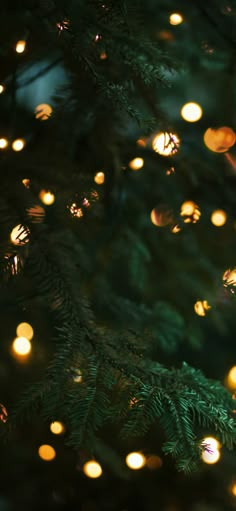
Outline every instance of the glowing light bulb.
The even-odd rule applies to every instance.
[[[169,17],[169,23],[172,25],[178,25],[182,23],[183,22],[183,18],[181,14],[179,13],[172,13]]]
[[[39,104],[35,109],[35,118],[43,121],[48,119],[51,115],[53,110],[51,106],[48,104]]]
[[[8,140],[5,138],[0,138],[0,149],[5,149],[8,145]]]
[[[15,354],[18,356],[28,356],[31,351],[32,347],[30,342],[27,338],[23,337],[18,337],[13,341],[12,346],[13,354]]]
[[[2,94],[5,90],[5,86],[1,84],[0,85],[0,94]]]
[[[207,311],[212,308],[211,307],[206,300],[202,300],[204,301],[197,301],[194,306],[194,309],[197,315],[202,316],[202,317],[206,315],[206,311]]]
[[[21,151],[25,146],[25,141],[22,139],[17,139],[13,141],[12,145],[12,149],[17,152]]]
[[[225,224],[227,220],[227,216],[225,212],[226,211],[220,210],[216,210],[212,213],[211,218],[211,220],[212,224],[219,227],[224,225]]]
[[[12,229],[10,236],[11,242],[16,245],[23,245],[28,242],[29,242],[29,229],[27,229],[20,224],[18,225]]]
[[[55,195],[49,191],[43,190],[41,190],[40,194],[39,192],[39,197],[42,202],[46,205],[52,205],[55,201]]]
[[[31,325],[30,324],[26,322],[22,322],[17,326],[16,333],[18,337],[24,337],[29,340],[33,339],[34,331]]]
[[[163,156],[170,156],[175,154],[178,150],[180,144],[180,140],[176,134],[165,132],[161,132],[154,136],[153,140],[152,141],[152,146],[153,150]]]
[[[192,102],[188,102],[190,103],[186,103],[181,109],[181,114],[182,118],[188,122],[195,122],[199,120],[202,116],[202,109],[200,105],[196,103]]]
[[[94,180],[96,184],[101,185],[104,183],[105,179],[105,175],[101,170],[99,173],[98,171],[94,177]]]
[[[133,470],[138,470],[142,468],[145,464],[146,463],[146,459],[144,455],[138,452],[131,452],[133,453],[129,453],[126,457],[126,463],[129,468]]]
[[[38,454],[41,459],[45,461],[52,461],[56,456],[56,452],[54,448],[50,445],[44,444],[40,446],[38,450]]]
[[[133,170],[138,170],[142,168],[144,164],[144,162],[143,158],[137,157],[135,158],[129,162],[129,167]]]
[[[53,434],[59,435],[63,433],[64,433],[65,429],[64,424],[59,421],[55,421],[50,424],[50,429]]]
[[[99,478],[102,474],[102,468],[100,464],[98,462],[94,461],[89,461],[85,463],[83,467],[83,471],[86,476],[90,478]]]
[[[24,52],[26,47],[26,41],[24,40],[19,40],[17,43],[15,48],[16,52],[20,54]]]
[[[235,390],[236,388],[236,366],[233,366],[230,370],[227,376],[227,380],[226,381],[227,385],[230,389]]]

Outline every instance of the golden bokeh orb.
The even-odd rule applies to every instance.
[[[142,453],[138,452],[130,452],[126,457],[126,463],[129,468],[133,470],[138,470],[142,468],[143,468],[146,463],[146,459],[144,455]]]
[[[97,462],[92,460],[87,462],[86,462],[83,467],[83,471],[86,476],[93,479],[99,478],[102,474],[102,468],[100,464]]]
[[[26,48],[26,41],[24,40],[20,40],[16,43],[15,50],[16,52],[20,54],[24,52]]]
[[[220,451],[216,449],[216,450],[209,452],[205,450],[203,451],[201,456],[204,463],[209,464],[214,464],[218,462],[221,456]]]
[[[100,171],[99,172],[98,171],[94,177],[94,180],[96,184],[101,185],[105,182],[105,176],[104,172]]]
[[[16,335],[19,337],[26,337],[30,342],[32,338],[33,340],[34,332],[34,331],[32,327],[29,323],[23,322],[24,323],[19,323],[19,324],[16,329]]]
[[[194,102],[187,102],[181,109],[181,115],[184,120],[188,122],[195,122],[199,120],[202,116],[202,109],[200,105]]]
[[[223,285],[226,287],[231,286],[236,286],[236,268],[232,268],[234,269],[227,269],[224,273],[222,277],[223,281]]]
[[[51,115],[53,110],[51,106],[48,104],[44,104],[44,103],[36,106],[35,111],[35,118],[41,120],[41,121],[48,120],[48,119]]]
[[[64,424],[62,422],[58,421],[55,421],[50,424],[50,431],[54,434],[59,435],[63,433],[64,433],[65,429]]]
[[[232,390],[236,390],[236,366],[233,366],[228,373],[226,380],[227,387],[231,389]]]
[[[44,204],[48,206],[53,204],[55,201],[55,195],[50,191],[45,190],[41,190],[39,194],[39,197],[40,199]]]
[[[172,13],[169,17],[169,22],[170,24],[176,26],[174,25],[178,25],[182,23],[183,21],[183,16],[179,13]]]
[[[201,456],[204,463],[209,464],[214,464],[218,462],[221,456],[220,449],[221,446],[219,442],[216,438],[212,437],[205,437],[202,442],[202,446],[205,447],[202,452]]]
[[[24,139],[18,139],[14,140],[12,144],[12,148],[15,152],[19,152],[19,151],[23,150],[24,146],[25,148],[25,143]]]
[[[232,483],[231,488],[230,486],[230,491],[233,496],[236,497],[236,482]]]
[[[23,337],[16,337],[12,344],[12,348],[13,354],[17,355],[18,356],[22,356],[24,357],[30,354],[32,348],[31,343],[27,338]]]
[[[38,450],[38,454],[41,459],[45,461],[52,461],[56,456],[56,452],[54,448],[50,445],[46,444],[44,444],[40,446]]]
[[[163,156],[171,156],[175,154],[177,152],[180,145],[180,141],[179,137],[175,134],[173,133],[163,132],[159,132],[161,133],[156,134],[152,140],[152,147],[154,151]]]
[[[2,94],[5,90],[5,86],[1,84],[0,85],[0,94]]]
[[[194,309],[197,315],[204,317],[209,309],[211,309],[211,307],[208,303],[207,300],[202,300],[204,301],[197,301],[194,305]]]
[[[224,126],[216,129],[208,128],[204,134],[203,140],[205,144],[208,149],[214,152],[219,152],[217,153],[225,152],[231,147],[235,144],[236,139],[236,135],[234,131],[229,127]]]
[[[22,245],[26,244],[29,240],[28,235],[29,231],[26,232],[25,228],[20,224],[19,224],[13,228],[10,235],[11,242],[15,245]]]
[[[137,157],[135,158],[129,162],[129,166],[132,170],[137,171],[135,170],[139,170],[143,167],[144,163],[144,159],[140,157]]]
[[[173,221],[173,215],[170,209],[166,206],[160,206],[162,207],[155,208],[151,211],[150,216],[151,222],[156,226],[160,227],[164,227],[172,223]]]
[[[185,201],[181,206],[180,214],[183,218],[184,223],[195,223],[200,219],[201,213],[199,208],[197,204],[192,201]]]
[[[204,444],[206,444],[208,445],[210,449],[215,450],[215,449],[219,449],[221,448],[221,444],[220,444],[219,440],[213,437],[205,437],[203,440]]]
[[[212,224],[218,227],[224,226],[227,220],[227,216],[224,210],[215,210],[211,215],[211,220]]]
[[[3,137],[4,138],[0,138],[0,149],[4,149],[7,148],[8,144],[8,140],[7,139]]]

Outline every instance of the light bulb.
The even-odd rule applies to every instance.
[[[102,474],[102,468],[100,464],[98,462],[94,461],[89,461],[85,463],[83,467],[83,471],[86,476],[90,478],[95,478],[93,479],[100,477]]]
[[[129,167],[133,170],[138,170],[142,168],[144,164],[144,162],[143,158],[137,157],[135,158],[129,162]]]
[[[104,183],[105,179],[105,175],[101,170],[99,173],[98,171],[94,177],[94,180],[96,184],[100,185]]]
[[[24,52],[26,47],[26,41],[24,40],[19,40],[17,43],[15,48],[16,52],[20,54]]]
[[[138,452],[130,452],[126,457],[126,463],[129,468],[133,470],[138,470],[142,468],[145,464],[146,463],[146,459],[144,455]]]
[[[17,152],[21,151],[25,146],[25,141],[22,139],[17,139],[13,141],[12,145],[12,149]]]
[[[179,13],[172,13],[169,17],[169,23],[172,25],[178,25],[182,23],[183,22],[183,18],[181,14]]]
[[[182,118],[188,122],[195,122],[199,120],[202,116],[202,110],[201,106],[196,103],[192,102],[190,102],[183,105],[183,107],[181,109],[181,114]]]
[[[13,353],[17,355],[18,356],[28,356],[31,351],[32,347],[30,342],[27,338],[23,337],[18,337],[13,341],[12,346]]]
[[[38,454],[41,459],[45,461],[52,461],[56,456],[56,452],[54,448],[50,445],[44,444],[40,446],[38,450]]]
[[[62,423],[59,421],[55,421],[50,424],[50,429],[52,433],[58,435],[64,433],[65,429],[63,423]]]
[[[29,323],[25,322],[22,322],[17,326],[16,333],[18,337],[20,337],[22,336],[29,340],[33,339],[34,331],[32,327]]]
[[[219,227],[224,225],[225,224],[227,220],[227,216],[225,212],[226,211],[220,210],[216,210],[212,213],[211,218],[211,220],[212,224]]]
[[[41,190],[40,194],[39,192],[39,197],[42,202],[46,205],[52,205],[55,201],[55,196],[52,192],[44,190]]]
[[[5,138],[0,138],[0,149],[5,149],[8,145],[8,140]]]
[[[180,144],[180,140],[176,134],[165,132],[161,132],[154,136],[154,137],[152,141],[152,146],[153,150],[163,156],[170,156],[175,154],[178,150]]]

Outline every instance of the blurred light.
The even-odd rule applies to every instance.
[[[203,439],[202,445],[204,448],[201,455],[203,461],[207,464],[214,464],[218,462],[220,458],[221,455],[219,449],[221,447],[220,444],[217,439],[216,439],[212,437],[207,437]]]
[[[0,149],[5,149],[8,145],[8,140],[5,138],[0,138]]]
[[[107,59],[107,54],[104,52],[103,51],[100,55],[100,59],[103,60]]]
[[[56,456],[56,452],[55,450],[52,446],[45,444],[39,447],[38,452],[40,458],[45,461],[49,461],[53,460]]]
[[[86,476],[92,478],[97,478],[101,476],[102,474],[102,468],[100,464],[98,462],[94,461],[89,461],[85,463],[83,467],[83,471]]]
[[[30,324],[26,322],[22,322],[17,326],[16,333],[18,337],[24,337],[29,340],[33,339],[34,331],[31,325]]]
[[[199,120],[202,116],[202,109],[200,105],[196,103],[192,102],[188,102],[190,103],[186,103],[181,109],[181,114],[182,118],[188,122],[195,122]]]
[[[230,389],[235,390],[236,388],[236,366],[233,366],[230,370],[227,376],[227,380],[226,381],[227,385]]]
[[[147,457],[146,462],[146,466],[151,470],[155,470],[161,468],[162,464],[162,459],[159,457],[155,455],[150,455],[152,456]]]
[[[222,277],[223,281],[224,288],[225,287],[227,287],[236,286],[236,268],[232,269],[227,269],[224,273]],[[233,293],[233,290],[232,291]]]
[[[177,233],[181,231],[181,229],[179,225],[177,223],[176,226],[175,224],[171,230],[172,233]]]
[[[218,462],[221,456],[220,451],[216,450],[213,452],[203,451],[201,456],[203,461],[207,464],[214,464]]]
[[[42,202],[46,205],[52,205],[55,201],[55,195],[49,191],[43,190],[41,190],[39,194],[39,197]]]
[[[27,188],[29,188],[30,184],[30,179],[24,178],[26,179],[22,179],[22,184]]]
[[[189,222],[195,223],[200,219],[201,213],[197,204],[196,204],[192,201],[186,201],[181,205],[181,209],[180,214],[183,218],[184,216],[183,221],[186,223],[191,223]]]
[[[230,491],[235,498],[236,496],[236,483],[233,483],[231,486]]]
[[[12,345],[12,349],[15,354],[19,356],[25,356],[30,354],[32,347],[30,342],[27,338],[23,337],[18,337],[13,341]]]
[[[20,224],[18,225],[12,229],[10,236],[11,242],[16,245],[23,245],[29,241],[28,234],[29,234],[29,230],[27,228],[27,232],[26,229]]]
[[[176,134],[165,132],[161,132],[154,136],[154,137],[152,141],[152,146],[153,150],[163,156],[170,156],[175,154],[178,150],[180,144],[180,140]]]
[[[169,168],[166,170],[166,175],[170,175],[174,173],[175,171],[174,167],[173,166]]]
[[[105,175],[101,170],[99,173],[98,171],[94,177],[94,180],[96,184],[100,185],[104,183],[105,179]]]
[[[203,440],[204,444],[207,444],[211,450],[220,449],[221,447],[221,445],[217,438],[211,437],[205,437]]]
[[[55,421],[50,424],[50,429],[52,433],[57,435],[61,434],[65,431],[65,427],[64,427],[63,423],[62,423],[59,421]]]
[[[17,140],[13,141],[12,145],[12,149],[17,152],[21,151],[25,146],[25,141],[22,139],[15,139]]]
[[[202,316],[202,317],[206,315],[206,311],[210,309],[211,309],[211,307],[206,300],[202,300],[204,301],[197,301],[194,306],[194,309],[197,315]]]
[[[8,415],[8,413],[5,407],[1,402],[0,405],[0,421],[4,423],[8,422],[7,421]]]
[[[129,167],[133,170],[138,170],[142,168],[144,164],[144,162],[143,158],[137,157],[135,158],[129,162]]]
[[[2,94],[4,92],[5,88],[5,86],[1,84],[0,85],[0,94]]]
[[[17,43],[15,48],[16,52],[20,54],[24,52],[26,47],[26,41],[24,40],[19,40]]]
[[[177,13],[172,13],[169,17],[169,23],[172,25],[178,25],[182,23],[183,22],[183,18],[181,14]]]
[[[146,140],[143,138],[139,138],[136,142],[137,145],[141,147],[145,147],[146,145]]]
[[[35,118],[44,121],[42,120],[47,120],[51,115],[53,110],[51,106],[48,104],[39,104],[35,109]]]
[[[73,381],[76,383],[82,383],[83,379],[81,370],[79,369],[74,368]]]
[[[167,30],[162,30],[157,34],[159,39],[166,41],[170,41],[175,39],[174,35],[171,31]]]
[[[209,128],[205,131],[203,139],[205,144],[207,148],[214,152],[218,152],[219,153],[227,151],[231,147],[233,146],[236,140],[236,136],[234,131],[228,127],[224,126],[216,129]]]
[[[164,227],[169,224],[173,222],[173,216],[171,211],[167,206],[163,206],[158,208],[154,208],[151,212],[150,216],[151,222],[155,225],[159,227]]]
[[[222,226],[226,223],[227,219],[227,215],[226,215],[225,211],[221,210],[216,210],[212,213],[211,217],[211,221],[213,225],[218,226]]]
[[[126,463],[129,468],[133,470],[138,470],[142,468],[145,464],[146,463],[146,459],[144,455],[138,452],[131,452],[133,453],[129,453],[126,457]]]
[[[77,204],[76,203],[72,203],[70,207],[69,205],[68,207],[72,216],[75,217],[79,218],[83,217],[83,212],[81,208],[78,208]]]

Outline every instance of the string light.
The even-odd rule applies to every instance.
[[[5,149],[8,145],[8,140],[5,138],[0,138],[0,149]]]
[[[207,300],[202,300],[204,301],[197,301],[194,306],[194,309],[197,315],[202,316],[202,317],[206,315],[206,312],[212,307],[208,304]]]
[[[223,226],[226,222],[227,220],[227,216],[225,212],[226,211],[220,210],[216,210],[212,213],[211,218],[211,220],[212,224],[218,227],[219,227]]]
[[[230,370],[227,376],[226,383],[228,387],[232,390],[235,390],[236,388],[236,366],[233,366]]]
[[[102,468],[100,464],[98,462],[94,461],[89,461],[85,463],[83,467],[83,471],[86,476],[93,479],[98,478],[102,475]]]
[[[52,461],[56,456],[56,452],[54,448],[50,445],[46,444],[44,444],[40,446],[38,450],[38,454],[41,459],[45,461]]]
[[[169,23],[172,25],[178,25],[182,23],[183,22],[183,18],[181,14],[179,13],[172,13],[169,17]]]
[[[144,162],[143,158],[137,157],[135,158],[129,162],[129,167],[133,170],[135,171],[141,169],[143,167],[144,163]]]
[[[0,94],[2,94],[5,90],[5,86],[1,84],[0,85]]]
[[[64,424],[59,421],[55,421],[50,424],[50,429],[53,434],[59,435],[63,433],[64,433],[65,429]]]
[[[94,180],[96,184],[101,185],[104,183],[105,179],[105,174],[101,171],[99,171],[99,173],[98,171],[94,177]]]
[[[129,468],[133,470],[138,470],[142,468],[145,464],[146,463],[146,459],[144,455],[142,453],[136,452],[130,452],[126,457],[126,463]]]
[[[194,102],[190,102],[183,105],[183,107],[181,109],[181,114],[182,118],[188,122],[195,122],[199,120],[202,116],[202,109],[200,105]]]
[[[16,245],[23,245],[29,241],[29,231],[28,227],[27,230],[25,227],[20,224],[18,225],[12,229],[10,236],[11,242]]]
[[[15,51],[16,49],[16,52],[20,54],[24,52],[26,48],[26,41],[24,40],[19,40],[16,44]]]
[[[41,120],[41,121],[48,120],[48,119],[51,115],[53,110],[51,106],[48,104],[39,104],[35,109],[35,118]]]
[[[41,190],[39,194],[39,197],[42,202],[46,205],[48,206],[53,204],[55,201],[55,196],[52,192],[44,190]]]
[[[12,346],[13,354],[14,354],[21,357],[21,356],[24,357],[30,354],[32,347],[30,342],[27,338],[23,337],[18,337],[13,341]]]
[[[153,150],[163,156],[170,156],[175,154],[178,150],[180,144],[180,140],[176,134],[165,132],[161,132],[154,136],[154,137],[152,141],[152,146]]]
[[[31,325],[30,324],[26,322],[22,322],[17,326],[16,333],[18,337],[24,337],[29,340],[33,339],[34,331]]]
[[[207,464],[214,464],[218,462],[221,456],[220,451],[220,444],[217,439],[216,439],[212,437],[205,437],[202,443],[203,448],[204,448],[201,455],[203,462]]]
[[[22,139],[17,139],[13,141],[12,145],[12,149],[17,152],[21,151],[25,146],[25,141]]]

